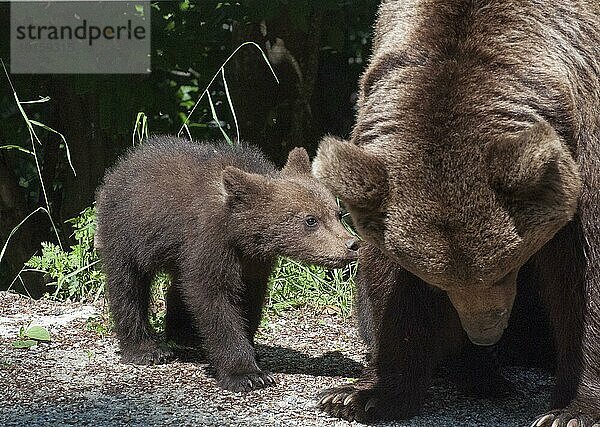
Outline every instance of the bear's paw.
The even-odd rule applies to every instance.
[[[600,414],[591,414],[583,412],[573,407],[568,407],[562,410],[554,410],[540,416],[531,425],[531,427],[600,427]]]
[[[409,396],[401,396],[379,387],[362,388],[359,384],[350,384],[343,386],[326,390],[321,393],[318,405],[321,410],[332,416],[350,421],[356,421],[364,423],[397,419],[405,419],[415,415],[420,407],[419,399],[413,399]]]

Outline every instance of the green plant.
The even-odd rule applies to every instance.
[[[91,332],[95,333],[102,338],[109,335],[111,331],[112,327],[107,311],[108,310],[103,310],[102,314],[95,316],[91,316],[86,320],[85,325],[85,330]]]
[[[235,49],[221,65],[195,103],[192,104],[190,92],[198,92],[198,86],[181,86],[179,92],[180,99],[182,100],[182,106],[193,106],[185,117],[181,116],[183,122],[178,133],[179,137],[185,129],[192,140],[188,125],[190,118],[200,103],[205,94],[207,97],[213,119],[226,141],[231,145],[233,142],[223,128],[220,120],[217,114],[210,90],[210,87],[220,74],[221,76],[225,93],[232,116],[235,124],[236,132],[236,143],[240,143],[240,136],[238,122],[225,75],[225,67],[230,60],[238,53],[238,51],[246,46],[253,46],[259,50],[263,59],[271,72],[276,82],[279,84],[279,80],[266,54],[260,46],[254,42],[249,41],[241,44]]]
[[[138,112],[136,118],[134,125],[132,136],[132,146],[135,146],[137,142],[137,144],[142,144],[149,136],[149,130],[148,119],[147,115],[143,112]]]
[[[154,279],[151,285],[151,301],[149,313],[149,323],[156,331],[160,332],[164,331],[166,308],[166,292],[171,283],[171,277],[167,274],[161,271]]]
[[[97,300],[103,291],[104,277],[102,273],[97,267],[99,260],[98,254],[93,246],[95,229],[95,207],[88,207],[79,216],[66,221],[73,225],[74,231],[73,236],[77,243],[66,250],[53,243],[47,242],[42,243],[42,255],[34,256],[26,263],[26,267],[45,274],[50,280],[46,285],[56,287],[49,295],[52,299],[63,300]]]
[[[40,342],[47,342],[51,341],[50,334],[47,329],[41,326],[30,326],[26,328],[22,326],[19,331],[18,339],[13,342],[12,345],[15,348],[26,349],[32,347],[36,345]]]
[[[2,59],[0,57],[0,64],[3,69],[12,92],[13,97],[19,112],[26,125],[32,149],[29,150],[17,145],[6,145],[0,146],[0,149],[11,150],[17,150],[28,155],[33,157],[41,192],[43,196],[44,205],[37,208],[31,212],[18,224],[11,230],[3,246],[0,250],[0,263],[3,258],[11,238],[18,229],[35,214],[40,211],[46,213],[51,224],[59,246],[62,247],[59,233],[52,216],[45,183],[42,177],[42,170],[40,164],[40,160],[36,144],[43,145],[41,140],[35,130],[37,128],[41,128],[52,134],[59,136],[62,142],[61,147],[65,147],[67,160],[74,175],[76,176],[76,172],[71,161],[70,149],[63,134],[48,126],[38,121],[30,119],[24,108],[27,104],[38,104],[47,102],[51,99],[48,97],[40,97],[39,99],[30,101],[21,101],[18,96],[8,72]],[[17,276],[20,279],[21,270]]]
[[[353,285],[356,272],[356,263],[349,264],[346,268],[330,270],[316,266],[303,264],[287,258],[280,258],[269,280],[269,294],[266,306],[267,314],[275,314],[287,309],[302,307],[318,311],[347,316],[351,313],[353,294]]]

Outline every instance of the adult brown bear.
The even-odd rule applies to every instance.
[[[358,312],[363,335],[371,342],[373,358],[359,382],[327,392],[320,403],[326,412],[349,419],[370,420],[407,417],[419,411],[433,369],[440,359],[463,344],[465,333],[474,344],[489,345],[498,341],[507,324],[515,296],[517,274],[525,263],[536,271],[553,326],[557,356],[557,375],[552,410],[534,422],[535,426],[600,426],[600,2],[594,0],[408,0],[382,2],[376,27],[373,56],[362,80],[357,121],[350,144],[328,137],[322,142],[312,170],[346,203],[361,234],[370,243],[361,249]]]

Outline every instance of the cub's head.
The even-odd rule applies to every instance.
[[[287,256],[297,260],[329,267],[341,267],[357,258],[358,240],[349,234],[341,222],[341,212],[334,196],[312,176],[310,162],[306,151],[301,148],[296,148],[290,152],[286,165],[277,176],[269,177],[245,172],[231,166],[224,170],[222,177],[226,195],[226,206],[230,213],[233,238],[244,253],[255,256]]]
[[[565,144],[548,124],[543,122],[510,137],[490,138],[482,144],[459,143],[453,146],[398,141],[387,145],[361,147],[329,137],[323,140],[313,164],[313,174],[345,202],[362,237],[379,247],[388,256],[404,268],[428,283],[446,291],[460,318],[463,327],[473,342],[482,345],[493,344],[500,338],[508,322],[516,291],[516,279],[519,268],[574,216],[581,185],[578,168]]]

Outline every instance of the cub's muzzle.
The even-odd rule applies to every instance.
[[[353,260],[357,258],[358,256],[358,252],[360,245],[360,240],[356,238],[353,238],[347,241],[346,242],[346,247],[348,251],[348,256]]]

